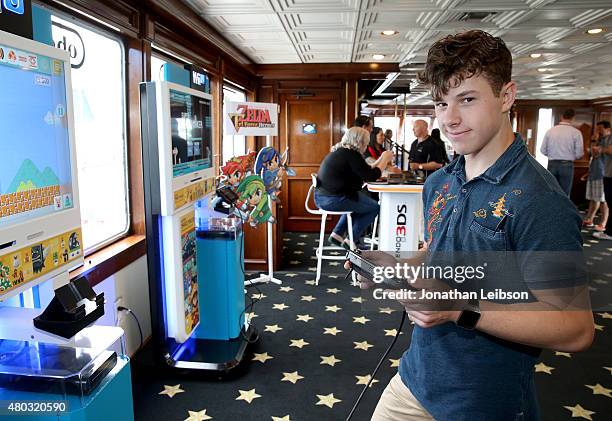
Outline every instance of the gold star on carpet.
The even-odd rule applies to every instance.
[[[284,275],[287,277],[294,277],[299,275],[295,273],[294,273],[288,273]]]
[[[341,292],[341,290],[336,288],[327,288],[327,293],[331,293],[336,294],[340,292]]]
[[[282,328],[275,324],[276,325],[265,325],[265,327],[264,332],[268,332],[275,333],[280,330],[283,330],[283,328]]]
[[[295,260],[293,260],[289,262],[290,264],[295,265],[301,264],[301,261]]]
[[[595,412],[587,410],[583,408],[578,404],[576,406],[572,407],[568,406],[564,406],[564,408],[572,412],[572,418],[581,417],[592,421],[591,415],[596,413]]]
[[[258,361],[262,363],[264,363],[268,360],[274,358],[271,356],[269,356],[267,352],[259,354],[260,353],[254,353],[253,361]]]
[[[603,313],[596,313],[600,316],[605,319],[612,319],[612,314],[611,314],[607,312]]]
[[[355,376],[358,380],[356,384],[359,385],[367,385],[370,380],[371,376],[369,373],[368,375],[362,376]],[[377,379],[373,379],[369,386],[370,387],[372,387],[375,383],[379,382]]]
[[[612,373],[612,367],[602,367],[605,369],[609,371],[611,375]]]
[[[295,290],[292,287],[288,286],[284,286],[279,288],[279,291],[284,292],[289,292]]]
[[[571,358],[571,354],[570,353],[562,352],[557,352],[556,350],[555,355],[558,356],[563,356],[569,358]]]
[[[379,312],[382,313],[390,314],[397,310],[392,309],[388,307],[384,307],[386,308],[379,308]]]
[[[283,417],[278,417],[272,416],[272,421],[291,421],[289,415],[287,415]]]
[[[332,261],[327,263],[331,266],[338,266],[340,263],[336,261]]]
[[[593,385],[584,385],[589,388],[593,391],[594,396],[595,395],[603,395],[612,398],[612,389],[608,389],[604,387],[598,383],[599,384]]]
[[[240,396],[235,399],[236,400],[243,400],[249,403],[250,404],[254,399],[262,397],[256,393],[255,389],[252,389],[248,391],[239,390]]]
[[[363,301],[366,301],[361,297],[353,297],[351,298],[352,302],[359,303],[363,303]]]
[[[308,271],[312,271],[314,272],[316,271],[316,267],[308,267]]]
[[[299,254],[297,255],[302,254],[305,252],[299,250],[295,250],[294,249],[293,254]]]
[[[283,372],[283,376],[285,376],[280,380],[283,381],[288,381],[294,384],[298,381],[304,378],[303,376],[299,375],[297,371],[291,373]]]
[[[374,347],[366,341],[362,341],[364,342],[354,342],[355,347],[353,348],[356,349],[360,349],[366,351],[371,347]]]
[[[308,234],[302,234],[298,236],[302,238],[307,238],[308,236]],[[305,243],[301,243],[304,244],[305,246]]]
[[[552,374],[552,370],[554,370],[554,367],[547,366],[547,365],[542,362],[540,363],[535,365],[535,372],[543,372],[548,374]]]
[[[286,309],[290,307],[284,304],[285,303],[282,303],[278,304],[273,304],[273,309],[277,310],[281,310],[281,311]]]
[[[390,368],[399,367],[400,359],[389,359],[389,360],[391,363]]]
[[[178,384],[174,386],[172,386],[164,385],[164,390],[160,392],[159,391],[159,395],[166,395],[170,397],[171,398],[173,398],[176,394],[184,392],[180,387],[182,385]]]
[[[398,334],[396,329],[392,329],[388,330],[387,329],[383,329],[385,332],[385,336],[389,336],[393,337]]]
[[[296,340],[292,339],[291,342],[290,347],[297,347],[301,349],[302,348],[307,345],[309,345],[310,344],[302,339]]]
[[[334,367],[336,363],[338,363],[342,361],[342,360],[335,358],[334,354],[326,357],[324,356],[320,356],[321,360],[320,365],[326,364],[331,366]]]
[[[305,315],[297,315],[297,317],[296,321],[301,321],[306,322],[306,323],[315,318],[313,318],[307,314]]]
[[[337,334],[342,332],[342,330],[340,330],[335,327],[330,327],[332,328],[324,328],[324,334],[328,334],[336,336]]]
[[[203,421],[212,419],[212,417],[208,416],[206,413],[207,409],[200,411],[188,411],[189,417],[184,420],[185,421]]]
[[[324,405],[330,408],[333,408],[333,405],[337,403],[341,402],[341,400],[335,398],[332,392],[331,394],[327,395],[316,395],[319,400],[316,404],[317,405]]]
[[[353,322],[356,323],[365,324],[371,320],[369,319],[368,319],[364,316],[360,316],[362,317],[353,317]]]
[[[337,279],[338,277],[338,275],[328,275],[329,278],[332,278]]]
[[[262,293],[255,293],[257,294],[252,294],[252,298],[255,299],[261,300],[262,299],[268,297]]]
[[[288,238],[283,238],[284,243],[285,242],[287,242],[292,241]]]
[[[249,313],[245,313],[246,317],[249,319],[253,319],[259,316],[256,313],[252,312],[247,312]]]
[[[335,313],[342,309],[341,308],[335,305],[333,306],[326,306],[326,310],[325,311],[329,312],[333,312]]]
[[[306,283],[304,284],[309,285],[314,285],[312,286],[316,285],[316,281],[314,280],[308,280],[304,282]]]
[[[594,326],[596,331],[597,330],[602,331],[604,330],[604,326],[603,325],[599,325],[595,323]]]
[[[311,301],[316,300],[316,298],[310,295],[306,296],[301,296],[301,301],[313,302]]]

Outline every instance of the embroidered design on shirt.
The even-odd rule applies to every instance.
[[[447,202],[457,197],[448,193],[449,184],[447,183],[442,186],[442,192],[436,190],[435,192],[436,196],[428,212],[429,219],[428,220],[427,227],[428,239],[427,244],[431,244],[433,238],[433,234],[439,226],[442,220],[441,214],[446,206]]]
[[[491,212],[496,218],[501,219],[505,216],[513,216],[508,210],[506,206],[506,192],[495,202],[489,202],[490,207],[494,210]]]
[[[486,209],[482,208],[478,210],[473,212],[474,215],[478,218],[486,218],[487,214],[487,213]]]
[[[521,194],[522,194],[522,190],[520,189],[515,189],[511,191],[513,192],[512,193],[516,196],[517,196]]]

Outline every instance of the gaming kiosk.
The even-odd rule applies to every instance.
[[[168,64],[164,66],[165,81],[142,83],[140,87],[148,269],[155,354],[169,367],[205,372],[226,372],[237,366],[244,357],[247,344],[255,339],[254,329],[245,321],[244,293],[242,221],[214,209],[213,201],[216,196],[216,168],[214,164],[215,148],[212,138],[212,96],[207,92],[209,84],[200,76],[196,77],[193,70]]]
[[[83,264],[83,255],[75,147],[69,53],[11,34],[0,32],[0,128],[0,155],[3,159],[0,173],[0,416],[21,415],[23,420],[133,420],[129,359],[124,355],[121,340],[124,331],[117,326],[91,326],[104,312],[104,294],[96,295],[84,277],[70,282],[68,272]],[[40,292],[43,288],[49,291],[48,297]]]

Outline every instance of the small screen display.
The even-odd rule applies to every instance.
[[[212,162],[211,141],[212,134],[211,107],[211,102],[205,99],[170,89],[170,109],[172,145],[173,178],[211,167]]]
[[[0,168],[0,224],[17,223],[73,208],[73,194],[65,74],[63,61],[5,46],[0,43],[0,157],[2,161]]]

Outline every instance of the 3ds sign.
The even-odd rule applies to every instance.
[[[78,31],[62,24],[56,21],[52,22],[53,32],[53,40],[56,47],[68,52],[71,58],[71,66],[73,69],[77,69],[81,67],[85,60],[85,46],[82,38]]]
[[[12,33],[24,37],[32,39],[32,23],[31,0],[0,0],[0,30]]]
[[[194,65],[185,65],[185,69],[189,71],[191,76],[190,79],[190,87],[203,92],[210,93],[210,85],[208,76],[205,73],[204,69]]]

